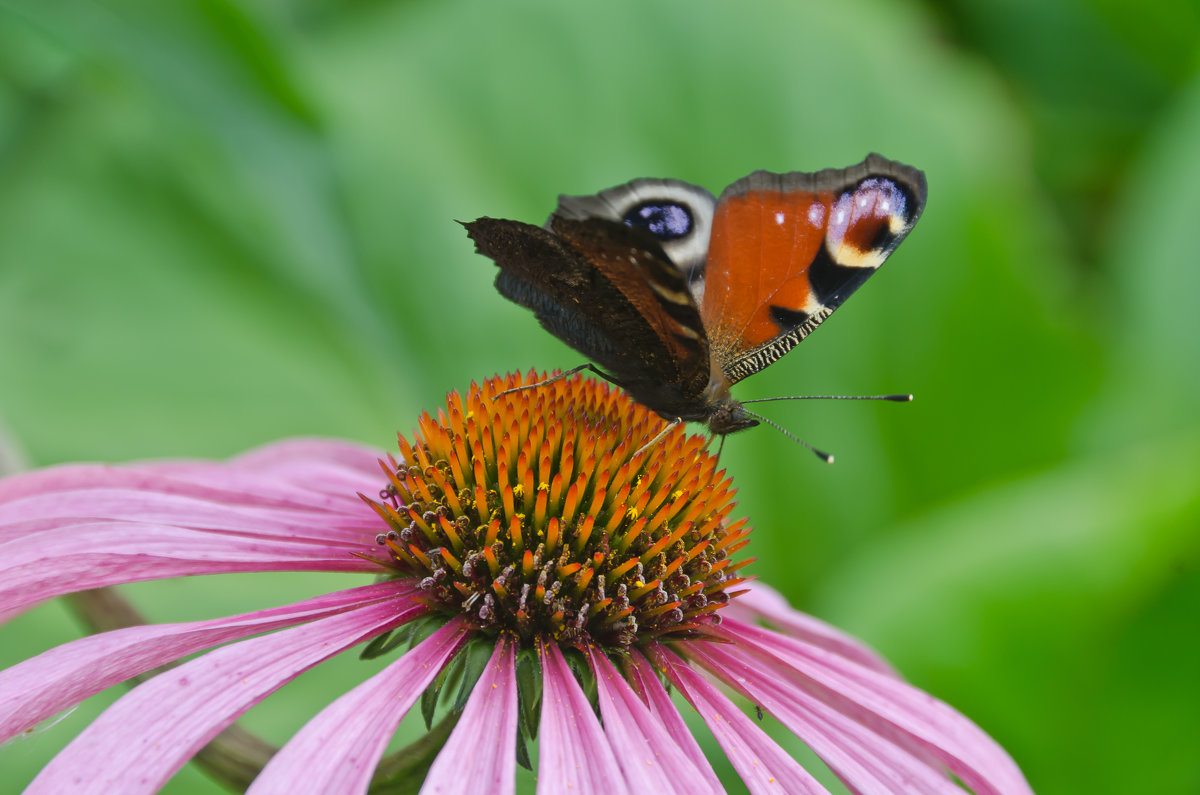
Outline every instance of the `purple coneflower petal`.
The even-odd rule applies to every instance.
[[[304,670],[356,644],[402,624],[425,609],[412,601],[389,601],[363,607],[286,630],[223,647],[152,678],[118,700],[49,763],[30,786],[26,793],[153,793],[199,749],[244,712]]]
[[[483,674],[475,685],[457,725],[428,772],[420,793],[436,793],[440,795],[467,795],[484,792],[494,795],[511,795],[515,790],[515,754],[518,713],[518,693],[515,669],[515,643],[506,634],[501,636]]]
[[[0,503],[0,541],[18,538],[49,529],[58,529],[90,521],[124,521],[182,527],[302,543],[362,542],[366,536],[362,528],[373,516],[364,504],[352,511],[344,509],[339,512],[290,509],[278,507],[235,505],[173,494],[163,494],[141,489],[91,488],[48,494],[41,494]]]
[[[161,525],[145,525],[129,522],[103,522],[68,525],[0,544],[0,621],[47,599],[68,593],[116,584],[191,575],[254,571],[327,571],[379,573],[379,566],[350,554],[350,546],[303,544],[288,544],[278,539],[271,540]],[[360,543],[355,550],[370,549]],[[83,548],[74,546],[79,538]]]
[[[215,462],[193,463],[183,469],[168,462],[118,466],[89,464],[68,465],[33,471],[0,480],[0,504],[40,495],[66,494],[93,489],[128,489],[140,492],[183,496],[210,501],[216,504],[304,509],[341,513],[350,505],[361,502],[353,492],[330,494],[318,489],[318,482],[308,487],[255,471],[232,469],[230,465]],[[373,491],[379,484],[364,475],[360,490]]]
[[[287,570],[377,572],[379,567],[355,555],[373,547],[379,519],[350,488],[376,493],[382,476],[375,451],[345,443],[302,441],[268,446],[230,462],[151,463],[119,467],[84,465],[43,470],[0,481],[0,621],[43,600],[71,592],[130,581],[243,571]]]
[[[340,466],[349,471],[359,472],[368,476],[375,482],[379,471],[378,460],[381,456],[377,449],[366,445],[335,439],[307,438],[295,438],[269,444],[247,451],[232,459],[231,463],[239,467],[278,474],[291,472],[298,466],[314,463]],[[306,477],[301,482],[310,485]]]
[[[687,758],[668,732],[603,653],[588,645],[587,654],[596,679],[599,703],[605,732],[630,789],[634,791],[662,793],[722,793],[722,788],[706,778],[703,772]]]
[[[372,491],[378,487],[380,451],[347,442],[312,440],[293,440],[275,443],[250,451],[228,462],[200,461],[153,461],[116,466],[99,464],[72,464],[32,471],[0,481],[0,503],[34,494],[103,487],[130,488],[193,496],[225,503],[256,505],[274,505],[294,503],[302,507],[316,507],[334,497],[339,501],[356,502],[354,490]],[[353,490],[344,490],[344,482],[326,482],[331,466],[337,466],[343,480],[356,484]]]
[[[747,584],[744,591],[728,605],[723,615],[730,618],[739,618],[748,623],[763,620],[785,634],[841,655],[873,669],[894,675],[894,668],[876,652],[852,636],[810,615],[795,610],[778,591],[757,580]]]
[[[542,668],[543,692],[541,703],[541,718],[538,731],[540,751],[537,792],[541,795],[556,795],[567,792],[618,794],[630,792],[614,754],[585,694],[576,680],[557,645],[539,639],[538,647]]]
[[[667,733],[684,754],[703,774],[706,782],[714,791],[721,792],[723,788],[703,751],[683,719],[657,674],[647,660],[637,650],[631,650],[627,670],[630,682],[657,722],[661,724]]]
[[[824,793],[828,792],[800,764],[793,759],[720,691],[673,653],[662,646],[649,646],[647,651],[672,683],[699,713],[712,732],[751,793]]]
[[[718,631],[736,645],[736,649],[708,647],[708,654],[742,661],[745,667],[759,672],[771,671],[794,686],[792,690],[780,689],[781,696],[810,694],[900,747],[919,747],[947,767],[978,795],[989,793],[1030,793],[1027,782],[1006,752],[972,722],[941,701],[893,677],[850,662],[825,650],[757,627],[730,620]]]
[[[816,752],[852,790],[857,792],[962,793],[936,762],[924,754],[913,755],[908,749],[894,745],[870,726],[861,724],[791,682],[770,667],[750,665],[743,655],[718,647],[722,644],[692,644],[686,652],[689,658],[699,663],[778,719]]]
[[[311,621],[385,600],[404,599],[416,591],[415,587],[396,582],[385,582],[328,594],[291,605],[223,618],[187,623],[136,626],[91,636],[64,644],[0,672],[0,743],[98,692],[131,677],[196,652],[252,635]]]
[[[306,724],[271,760],[254,781],[248,792],[257,795],[304,792],[325,793],[366,793],[377,765],[398,725],[413,704],[461,646],[469,632],[460,619],[446,624],[382,671],[337,699]]]

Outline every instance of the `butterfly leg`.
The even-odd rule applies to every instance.
[[[505,390],[497,394],[497,399],[507,394],[543,386],[562,380],[586,369],[615,385],[623,388],[622,384],[616,379],[600,370],[591,363],[587,363],[562,372],[539,382],[516,387]]]
[[[635,452],[630,458],[634,458],[646,451],[660,440],[675,427],[683,422],[682,418],[677,417],[669,422],[665,428]]]

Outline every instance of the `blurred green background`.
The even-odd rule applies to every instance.
[[[589,193],[638,176],[671,176],[719,188],[754,169],[811,170],[854,163],[873,150],[925,169],[931,190],[925,218],[881,273],[798,351],[736,389],[741,398],[800,393],[913,391],[915,404],[771,404],[770,416],[839,459],[829,468],[766,428],[730,437],[722,455],[755,528],[753,571],[805,609],[873,643],[913,682],[953,704],[997,737],[1041,793],[1200,792],[1200,414],[1200,260],[1200,13],[1194,0],[1134,4],[1107,0],[846,0],[836,3],[358,1],[0,2],[0,422],[5,456],[38,466],[73,460],[225,456],[286,435],[334,435],[386,446],[447,392],[498,371],[575,366],[580,358],[492,290],[493,271],[453,221],[487,214],[541,223],[560,192]],[[328,587],[320,577],[145,585],[155,620],[195,618],[275,603]],[[363,672],[353,660],[271,699],[247,719],[277,742]],[[0,750],[0,791],[16,790],[112,696],[101,696],[53,729]],[[6,627],[0,662],[6,665],[78,634],[62,606],[49,604]],[[213,792],[203,775],[186,768],[168,791]]]

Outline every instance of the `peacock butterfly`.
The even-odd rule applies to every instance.
[[[705,422],[714,434],[727,434],[759,423],[730,393],[731,385],[773,363],[813,331],[877,269],[913,228],[926,202],[926,180],[921,171],[871,153],[862,163],[843,169],[778,174],[759,170],[729,185],[716,200],[705,188],[670,179],[638,179],[592,196],[563,196],[544,227],[485,217],[464,224],[478,251],[501,268],[495,284],[501,294],[534,312],[542,326],[608,372],[585,365],[666,419]]]

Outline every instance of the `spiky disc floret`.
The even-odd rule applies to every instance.
[[[726,524],[735,491],[701,437],[687,435],[680,424],[642,451],[667,426],[664,420],[609,386],[577,376],[500,395],[506,390],[546,380],[533,374],[496,377],[471,387],[465,399],[454,391],[435,418],[423,413],[411,444],[400,435],[401,464],[392,458],[381,462],[389,481],[377,500],[364,497],[391,528],[376,539],[389,555],[384,563],[402,576],[419,577],[428,601],[445,614],[467,614],[481,631],[512,631],[525,640],[546,636],[567,644],[591,640],[613,649],[652,639],[690,637],[702,633],[742,579],[734,573],[749,560],[734,562],[730,555],[745,545],[750,530],[744,519]]]

